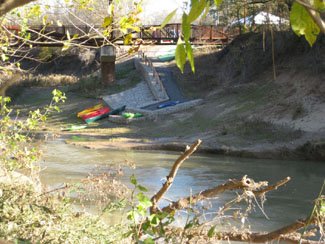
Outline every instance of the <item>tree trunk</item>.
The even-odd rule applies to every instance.
[[[3,0],[1,1],[0,2],[0,16],[4,15],[5,14],[15,8],[26,4],[35,0]]]

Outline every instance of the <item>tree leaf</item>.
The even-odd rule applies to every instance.
[[[143,244],[155,244],[155,242],[152,238],[148,237],[150,238],[146,238],[143,242]]]
[[[66,31],[67,39],[70,40],[71,40],[71,36],[70,35],[69,30]]]
[[[181,71],[183,74],[184,70],[184,66],[186,62],[186,51],[184,46],[184,42],[183,42],[180,37],[178,40],[176,49],[175,54],[175,58],[177,66]]]
[[[164,28],[170,21],[175,15],[177,11],[177,9],[175,9],[175,10],[168,14],[167,16],[162,23],[160,27],[160,28]]]
[[[8,57],[3,53],[2,52],[1,57],[2,61],[7,61],[8,59]]]
[[[103,28],[106,28],[112,24],[113,20],[114,19],[110,16],[106,16],[108,17],[105,17],[103,22],[102,25]]]
[[[323,0],[314,0],[314,4],[313,4],[315,8],[322,12],[323,11],[325,11],[325,1]]]
[[[46,15],[42,17],[42,21],[43,25],[46,25],[47,23],[48,16]],[[58,24],[58,26],[59,26],[59,25]]]
[[[188,22],[188,18],[187,14],[184,13],[182,17],[182,31],[184,38],[185,41],[189,41],[191,36],[191,25],[189,21]]]
[[[290,15],[290,20],[292,28],[293,31],[299,36],[304,35],[310,46],[312,46],[316,40],[318,35],[320,32],[320,30],[318,26],[314,21],[305,8],[305,7],[300,4],[296,2],[293,3]]]
[[[129,34],[125,36],[124,39],[124,45],[128,45],[132,43],[132,34]]]
[[[207,2],[206,0],[194,0],[196,1],[192,1],[192,4],[191,9],[188,15],[188,22],[191,23],[197,19],[202,13],[204,10],[206,6]]]
[[[212,238],[215,233],[215,230],[216,226],[214,226],[210,228],[207,235],[208,235],[209,238]]]
[[[214,2],[217,7],[221,4],[223,0],[214,0]]]
[[[41,14],[41,10],[40,5],[36,5],[34,6],[29,10],[28,15],[30,17],[36,17],[34,16],[39,17]]]
[[[112,2],[109,6],[108,11],[109,15],[113,16],[114,15],[114,11],[115,7],[113,3]]]
[[[208,1],[205,8],[204,12],[201,18],[202,19],[204,20],[204,18],[205,20],[210,11],[210,6],[211,8],[210,3],[209,1]]]
[[[131,175],[130,180],[131,184],[135,185],[136,186],[137,185],[137,181],[135,176],[133,175]]]
[[[146,209],[152,206],[152,203],[150,199],[141,192],[136,195],[138,196],[136,196],[139,202],[138,208],[141,207],[139,208],[144,207],[142,208]]]
[[[191,67],[193,73],[195,73],[195,65],[194,60],[193,49],[190,43],[191,42],[186,42],[186,46],[185,44],[186,49],[187,57],[190,63]]]
[[[137,185],[137,187],[140,191],[145,192],[149,191],[148,190],[147,188],[141,185]]]
[[[69,42],[64,42],[64,44],[62,50],[63,51],[64,51],[68,50],[71,46]]]

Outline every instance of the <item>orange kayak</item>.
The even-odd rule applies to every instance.
[[[98,104],[92,107],[86,109],[82,111],[77,114],[77,118],[78,116],[79,118],[93,112],[98,110],[99,109],[103,108],[105,106],[101,103],[99,104]]]

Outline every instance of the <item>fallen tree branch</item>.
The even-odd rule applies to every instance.
[[[194,238],[200,238],[205,240],[209,237],[210,242],[223,240],[230,241],[237,241],[255,243],[264,243],[276,240],[283,240],[290,243],[295,243],[314,244],[319,242],[303,239],[304,235],[297,232],[301,228],[318,223],[314,216],[310,219],[298,220],[291,224],[267,233],[257,232],[253,233],[247,231],[243,232],[233,231],[217,232],[211,235],[210,231],[211,225],[210,226],[203,224],[198,227],[189,229],[169,227],[167,230],[170,235],[178,236],[182,238],[186,237],[190,241]],[[172,202],[167,206],[160,210],[165,213],[170,213],[177,210],[185,209],[198,202],[206,199],[213,198],[226,191],[239,190],[245,191],[243,193],[255,198],[259,196],[262,200],[266,193],[270,191],[275,190],[289,182],[291,178],[287,177],[279,181],[272,185],[268,186],[268,182],[264,181],[256,182],[245,175],[241,180],[235,179],[229,180],[223,184],[207,190],[205,190],[195,195],[180,199],[180,200]],[[161,188],[151,199],[153,205],[150,209],[150,214],[157,212],[158,208],[158,203],[171,186],[181,165],[198,147],[202,143],[199,139],[196,143],[186,149],[184,153],[175,161],[169,174],[166,181]],[[237,202],[247,198],[240,194],[235,200]],[[234,201],[227,204],[232,205]]]
[[[187,207],[191,204],[193,204],[197,203],[197,202],[205,199],[214,197],[226,191],[239,190],[245,190],[256,191],[261,188],[267,186],[267,182],[263,181],[257,183],[253,180],[245,176],[240,180],[234,179],[230,180],[227,182],[214,188],[209,189],[202,192],[196,195],[180,199],[180,200],[173,202],[168,206],[164,207],[161,212],[165,212],[169,213],[175,210],[183,209]]]
[[[295,232],[309,224],[308,223],[308,219],[303,220],[298,220],[291,224],[280,228],[274,231],[266,233],[237,232],[217,232],[210,238],[208,240],[213,243],[221,240],[228,241],[233,241],[255,243],[266,243],[272,241],[284,241],[292,243],[297,243],[301,240],[301,244],[315,244],[320,242],[311,240],[301,239],[301,234]],[[187,230],[185,234],[188,238],[194,237],[207,239],[207,233],[210,227],[203,230],[199,227],[200,228],[195,228]],[[174,235],[178,235],[184,230],[181,228],[172,228],[168,230]]]
[[[187,147],[185,151],[175,162],[168,176],[166,177],[166,181],[158,192],[151,198],[152,206],[150,209],[150,213],[153,213],[157,211],[157,205],[159,201],[167,191],[168,191],[172,184],[177,173],[179,168],[184,161],[189,158],[189,156],[193,154],[195,152],[202,142],[201,140],[197,140],[191,147]]]
[[[268,192],[271,191],[276,190],[280,187],[284,185],[290,181],[292,179],[289,177],[287,177],[283,179],[274,184],[275,185],[268,186],[262,189],[255,191],[253,191],[253,192],[255,196],[259,196],[263,195]]]
[[[266,193],[270,191],[275,190],[289,182],[292,179],[289,177],[287,177],[270,186],[267,186],[259,190],[252,191],[255,197],[264,197]],[[237,204],[241,202],[243,200],[247,198],[247,194],[243,194],[245,193],[242,194],[237,196],[238,197],[234,199],[229,202],[227,202],[224,206],[220,208],[219,212],[222,213],[223,213],[229,209],[235,204]]]
[[[298,220],[295,222],[289,225],[282,227],[281,228],[271,232],[264,234],[260,234],[258,233],[252,234],[250,239],[252,242],[259,243],[264,243],[273,240],[281,239],[281,237],[288,239],[290,237],[285,237],[285,235],[295,232],[300,229],[306,226],[308,222],[309,219],[304,219],[306,220]]]

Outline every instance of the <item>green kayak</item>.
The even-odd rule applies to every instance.
[[[88,125],[71,125],[69,126],[60,130],[64,131],[73,131],[80,130],[88,127],[86,126]]]
[[[166,62],[171,61],[175,59],[175,54],[173,51],[172,53],[168,53],[163,55],[158,56],[158,59],[162,62]]]
[[[122,116],[127,119],[130,119],[143,117],[144,116],[140,113],[123,113]]]
[[[113,110],[110,112],[109,111],[109,115],[119,115],[121,113],[126,109],[126,105],[123,106]]]

